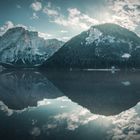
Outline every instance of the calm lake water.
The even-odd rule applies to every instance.
[[[9,139],[18,140],[140,140],[140,71],[120,71],[113,73],[106,71],[48,71],[26,70],[5,70],[0,73],[0,140],[11,140]]]

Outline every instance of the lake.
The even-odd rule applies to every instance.
[[[84,71],[80,70],[66,71],[61,70],[57,71],[55,70],[49,71],[41,71],[34,69],[24,69],[16,70],[4,70],[0,72],[0,140],[7,140],[11,139],[18,140],[68,140],[134,140],[140,140],[140,71],[127,70],[114,72],[108,71]]]

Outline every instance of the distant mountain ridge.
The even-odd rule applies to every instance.
[[[67,68],[65,69],[74,68],[86,69],[91,68],[110,68],[113,66],[119,68],[129,67],[140,68],[140,39],[134,32],[130,31],[127,29],[115,24],[105,23],[107,24],[104,24],[93,26],[88,30],[83,32],[80,34],[74,37],[63,45],[57,52],[44,63],[43,62],[42,68]]]
[[[51,56],[65,43],[56,39],[50,39],[46,40],[38,36],[38,32],[30,31],[27,30],[21,27],[16,27],[8,30],[4,35],[0,37],[0,63],[6,67],[32,67],[41,65],[41,64]]]

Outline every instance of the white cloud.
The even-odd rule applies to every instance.
[[[67,11],[67,16],[62,14],[61,12],[61,8],[56,7],[52,6],[51,2],[50,4],[46,6],[43,10],[43,12],[49,16],[49,21],[57,24],[60,25],[70,28],[80,30],[84,30],[89,28],[89,26],[94,25],[99,23],[98,20],[94,19],[83,13],[76,8],[68,8]]]
[[[109,9],[111,14],[108,14],[107,22],[108,20],[108,22],[112,22],[120,25],[134,31],[136,28],[140,23],[140,7],[139,9],[140,5],[140,1],[138,0],[114,0],[116,1],[112,0],[108,0],[109,4]]]
[[[94,114],[94,115],[88,110],[87,109],[80,106],[76,106],[78,107],[74,110],[69,111],[71,112],[67,112],[65,113],[59,114],[53,117],[56,123],[57,122],[66,122],[66,129],[73,131],[77,128],[82,125],[85,125],[92,121],[97,121],[97,119],[104,119],[105,117],[103,116]]]
[[[37,30],[33,27],[31,26],[28,27],[22,24],[15,24],[11,21],[7,21],[7,23],[6,21],[4,25],[0,27],[0,36],[2,36],[8,29],[16,27],[22,27],[26,29],[26,30],[35,31]],[[51,39],[52,37],[52,35],[47,33],[39,32],[38,31],[38,36],[45,39]],[[38,16],[35,14],[37,13],[33,14],[34,18],[33,16],[32,19],[37,19],[39,18],[35,16]]]
[[[42,3],[40,2],[36,2],[38,1],[35,2],[31,4],[31,8],[35,11],[40,11],[42,8]]]
[[[140,104],[137,104],[136,106],[115,116],[109,117],[112,121],[113,126],[114,124],[113,130],[112,128],[109,132],[108,130],[108,135],[109,135],[108,139],[115,140],[139,140],[140,138],[140,133],[139,135],[140,129],[140,114],[139,110]]]
[[[59,126],[61,129],[63,125],[66,129],[73,131],[82,125],[86,125],[90,122],[96,122],[96,126],[92,123],[91,123],[93,128],[96,127],[98,128],[98,125],[102,125],[103,130],[107,130],[107,137],[103,139],[114,140],[139,140],[140,138],[140,103],[139,103],[134,107],[117,115],[113,116],[110,116],[106,117],[101,115],[93,114],[88,110],[84,108],[76,103],[73,102],[68,98],[66,96],[54,99],[47,99],[43,100],[43,105],[48,105],[48,102],[51,101],[51,105],[55,105],[56,109],[59,105],[67,105],[68,109],[67,109],[63,112],[58,111],[58,114],[55,114],[55,116],[51,116],[48,118],[52,121],[47,122],[41,127],[34,126],[29,133],[34,136],[38,136],[41,135],[41,132],[49,132],[49,130],[56,129],[59,131]],[[28,111],[26,110],[28,109],[32,110],[36,108],[31,107],[23,110],[17,111],[19,110],[12,110],[7,107],[3,102],[0,102],[0,110],[4,112],[9,116],[11,116],[14,112],[16,113],[20,113],[24,111]],[[36,125],[37,120],[32,120],[32,125]]]
[[[10,109],[1,101],[0,102],[0,110],[4,112],[4,114],[5,112],[7,116],[11,116],[14,112],[14,111]]]
[[[75,29],[79,30],[83,30],[87,29],[92,25],[98,24],[99,23],[98,20],[92,18],[85,14],[81,13],[78,9],[74,8],[70,8],[66,10],[68,11],[68,17],[65,17],[65,16],[61,14],[53,19],[52,22],[54,22],[60,25],[61,25]]]
[[[100,118],[104,118],[104,116],[102,116],[94,114],[94,115],[88,110],[87,109],[80,106],[75,103],[71,102],[71,103],[76,105],[76,109],[73,110],[69,110],[68,112],[57,114],[59,115],[53,116],[54,121],[55,120],[54,122],[59,124],[61,122],[66,122],[66,129],[73,131],[74,130],[79,127],[79,126],[88,124],[91,121],[93,121],[99,118],[100,116]]]
[[[107,23],[115,23],[120,25],[131,30],[136,32],[140,34],[140,31],[136,29],[140,26],[140,1],[138,0],[106,0],[108,5],[102,14],[103,14],[103,16],[94,18],[89,16],[89,15],[82,12],[76,8],[68,8],[65,15],[63,13],[62,15],[61,9],[53,6],[51,2],[49,2],[47,6],[43,9],[43,12],[49,16],[49,21],[55,23],[59,25],[64,26],[70,29],[72,29],[78,32],[80,31],[87,30],[90,26],[98,24]]]
[[[8,21],[4,23],[4,25],[0,27],[0,36],[2,36],[8,29],[16,27],[22,27],[26,29],[31,29],[26,26],[22,24],[14,24],[12,21]]]
[[[135,140],[139,140],[140,138],[140,133],[139,135],[140,129],[140,103],[139,103],[134,107],[117,115],[113,116],[110,116],[106,117],[102,115],[93,114],[88,110],[69,100],[67,101],[70,103],[68,107],[72,107],[70,106],[72,105],[74,109],[69,109],[66,111],[61,113],[54,116],[52,116],[52,120],[50,124],[47,124],[45,128],[46,128],[45,131],[49,131],[47,130],[52,129],[58,128],[58,127],[63,125],[63,123],[67,123],[65,125],[66,129],[73,131],[82,125],[85,125],[89,123],[90,122],[95,122],[100,124],[102,121],[102,126],[104,130],[107,130],[107,134],[105,139],[112,140]],[[62,103],[61,99],[65,99],[67,97],[63,98],[56,99]]]
[[[62,108],[66,108],[68,107],[63,105],[59,107],[61,108],[64,109]]]
[[[49,102],[48,99],[43,99],[42,101],[38,101],[37,104],[37,106],[43,106],[51,104],[50,100]]]
[[[70,16],[72,17],[79,16],[81,13],[78,9],[74,8],[70,8],[66,9],[68,10]]]
[[[51,9],[47,7],[46,6],[43,10],[43,12],[47,14],[49,16],[58,16],[59,13],[55,10],[53,9]]]
[[[59,32],[64,33],[68,33],[68,31],[66,30],[62,30]]]
[[[1,27],[0,28],[0,36],[4,34],[7,30],[14,27],[14,25],[12,21],[9,21],[5,22],[5,24]]]
[[[34,12],[31,18],[32,19],[34,20],[39,19],[38,15]]]
[[[0,111],[4,112],[7,116],[11,116],[15,113],[19,113],[19,114],[23,112],[27,111],[32,108],[33,109],[36,107],[28,107],[21,110],[17,110],[11,109],[2,101],[0,101]]]
[[[38,33],[39,37],[46,39],[48,39],[52,38],[52,35],[47,33],[39,32]]]

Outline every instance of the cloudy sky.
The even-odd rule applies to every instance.
[[[83,31],[88,29],[92,25],[107,23],[115,23],[127,28],[130,30],[135,31],[140,36],[140,0],[2,0],[0,2],[0,36],[8,29],[17,26],[23,26],[30,30],[35,30],[39,32],[39,35],[45,38],[57,38],[61,40],[67,40],[77,34]]]

